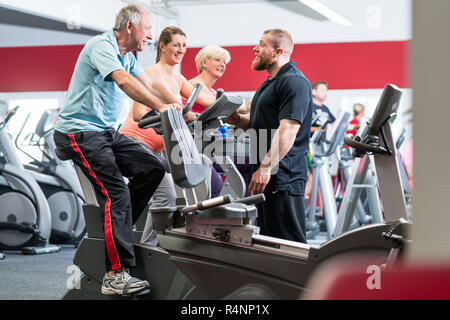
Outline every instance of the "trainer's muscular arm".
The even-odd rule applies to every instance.
[[[298,132],[300,128],[300,124],[298,121],[290,119],[282,119],[278,128],[273,137],[270,149],[264,158],[259,168],[252,176],[249,186],[249,192],[252,194],[256,194],[264,192],[265,186],[269,183],[272,171],[286,155],[292,147],[295,141]]]

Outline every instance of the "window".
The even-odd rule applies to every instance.
[[[26,141],[24,146],[22,146],[23,141],[28,134],[35,131],[36,126],[45,109],[59,109],[59,99],[19,99],[17,100],[9,100],[9,109],[19,106],[18,110],[8,123],[7,128],[12,136],[13,144],[18,134],[20,133],[20,135],[17,142],[20,148],[22,148],[28,153],[37,159],[42,159],[42,152],[36,147],[26,146]],[[17,150],[19,158],[21,159],[23,164],[27,164],[33,161],[31,158],[19,150]],[[23,128],[22,132],[21,132],[22,126]]]

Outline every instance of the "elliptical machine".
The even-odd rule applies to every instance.
[[[390,189],[380,188],[384,198],[386,222],[358,228],[340,235],[319,246],[300,243],[259,235],[258,229],[248,223],[257,213],[254,204],[265,199],[262,195],[241,199],[231,203],[231,197],[221,197],[173,208],[162,208],[157,212],[152,212],[160,247],[134,243],[137,267],[132,272],[139,278],[149,280],[152,285],[152,292],[142,298],[151,299],[221,299],[225,297],[236,297],[235,293],[247,289],[250,296],[268,299],[295,299],[305,290],[309,277],[320,263],[338,255],[351,252],[362,251],[378,253],[378,258],[386,259],[393,245],[391,241],[384,239],[382,233],[387,232],[393,222],[406,217],[403,197],[396,197],[402,193],[395,157],[395,148],[392,144],[389,121],[391,114],[396,112],[402,91],[392,85],[386,85],[369,129],[370,136],[383,136],[377,142],[372,138],[369,145],[365,137],[354,147],[361,153],[376,152],[377,169],[388,173],[379,176],[380,185],[386,186]],[[175,185],[186,188],[196,187],[206,179],[208,170],[201,161],[196,146],[180,112],[173,109],[166,109],[158,116],[140,121],[141,128],[161,120],[167,157]],[[79,279],[74,288],[68,291],[64,299],[110,299],[115,297],[101,295],[100,290],[104,269],[104,241],[101,229],[101,212],[97,207],[88,205],[84,207],[88,236],[82,240],[73,261],[85,273]],[[171,155],[178,155],[182,158],[176,159]]]
[[[61,248],[57,246],[49,245],[52,219],[49,206],[41,189],[34,179],[24,168],[14,149],[11,139],[5,127],[7,123],[17,109],[7,115],[7,104],[0,100],[0,207],[2,208],[0,212],[0,250],[21,250],[23,254],[35,254],[57,252]]]
[[[343,139],[350,115],[346,112],[340,114],[336,122],[338,124],[334,127],[334,131],[330,133],[330,140],[326,139],[324,128],[326,127],[328,121],[318,130],[314,134],[311,139],[310,148],[312,163],[312,181],[309,210],[308,210],[306,226],[307,230],[307,239],[312,239],[320,232],[320,228],[319,224],[316,220],[316,201],[319,188],[321,192],[324,210],[324,216],[329,239],[335,225],[337,217],[337,208],[333,189],[331,176],[329,172],[329,164],[328,160],[336,151]]]
[[[85,227],[84,216],[82,212],[82,205],[85,201],[75,170],[69,161],[61,161],[56,155],[55,151],[56,147],[53,140],[54,125],[57,117],[57,109],[46,109],[42,115],[36,127],[35,132],[30,132],[23,140],[21,146],[18,141],[29,118],[30,114],[28,115],[15,139],[15,144],[18,149],[33,160],[29,165],[24,165],[25,169],[31,174],[38,183],[45,195],[51,211],[52,217],[52,228],[50,240],[52,243],[63,244],[72,244],[77,245],[81,240],[85,233]],[[37,159],[23,148],[24,147],[38,147],[42,153],[42,160]]]

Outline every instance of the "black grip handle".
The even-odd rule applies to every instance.
[[[29,234],[37,235],[41,232],[37,225],[35,225],[28,223],[18,223],[0,222],[0,230],[13,230]]]
[[[191,93],[183,109],[183,114],[189,112],[192,108],[201,90],[202,86],[200,83],[197,83]],[[145,115],[144,116],[138,123],[138,127],[141,128],[148,128],[152,125],[155,125],[161,121],[161,118],[159,114],[156,115],[145,118],[144,119]]]
[[[183,114],[184,114],[190,111],[192,108],[202,88],[202,84],[198,83],[196,83],[183,109]]]
[[[364,153],[386,153],[387,151],[388,150],[381,146],[376,146],[356,141],[346,136],[344,138],[344,143],[358,151],[353,155],[361,158]]]
[[[149,111],[143,116],[142,117],[141,119],[145,119],[150,117],[158,115],[158,112],[152,109]]]
[[[220,98],[224,93],[224,89],[220,88],[218,90],[217,88],[216,95],[216,100]]]
[[[17,106],[11,110],[5,119],[4,123],[7,124],[9,120],[10,120],[12,116],[14,116],[17,111],[19,108],[19,106]]]
[[[150,125],[156,124],[160,122],[161,120],[161,118],[159,114],[154,116],[153,116],[142,119],[138,122],[138,127],[141,128],[149,128]]]

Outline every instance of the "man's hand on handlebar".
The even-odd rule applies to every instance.
[[[174,108],[181,112],[183,112],[183,106],[179,104],[175,103],[170,103],[172,104],[163,104],[162,108],[158,111],[161,112],[166,109],[170,108]]]

